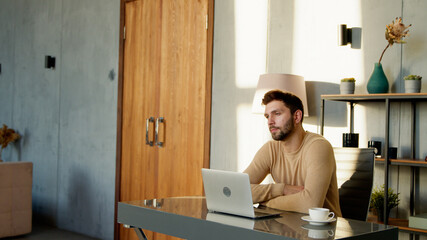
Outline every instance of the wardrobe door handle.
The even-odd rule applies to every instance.
[[[153,141],[150,141],[149,138],[149,130],[150,122],[154,122],[154,118],[152,117],[148,118],[146,120],[146,145],[153,146]]]
[[[155,141],[157,146],[159,147],[163,147],[164,143],[165,142],[160,142],[159,139],[158,135],[159,131],[159,127],[160,123],[163,123],[164,122],[164,118],[162,117],[160,117],[156,119],[155,134]]]

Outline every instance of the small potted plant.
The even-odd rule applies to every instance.
[[[343,94],[354,94],[355,86],[355,79],[353,78],[343,78],[342,80],[341,78],[340,89],[340,93]]]
[[[370,204],[370,208],[372,208],[377,215],[379,223],[384,221],[384,186],[383,184],[380,188],[376,187],[374,189],[371,196]],[[400,201],[399,196],[400,193],[395,193],[390,187],[388,190],[388,205],[387,209],[388,213],[389,213],[391,209],[398,206]]]
[[[422,77],[417,75],[408,75],[404,77],[405,89],[405,93],[419,93],[421,89],[421,81]]]

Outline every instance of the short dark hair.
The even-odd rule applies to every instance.
[[[297,96],[290,92],[285,92],[281,90],[271,90],[265,94],[263,99],[262,100],[262,104],[265,105],[275,100],[282,101],[286,107],[290,109],[292,116],[297,110],[301,110],[302,114],[302,120],[304,115],[304,110],[303,105],[301,99]]]

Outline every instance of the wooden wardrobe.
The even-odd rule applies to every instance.
[[[122,74],[119,86],[118,149],[118,169],[116,189],[116,201],[124,201],[183,196],[203,195],[203,187],[200,168],[209,166],[212,50],[213,16],[213,0],[142,0],[122,1],[122,24],[125,28],[121,47],[123,60],[121,64]],[[116,226],[116,238],[125,239],[138,239],[133,230]],[[146,232],[149,239],[171,239],[161,234]]]

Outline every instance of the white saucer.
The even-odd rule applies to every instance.
[[[301,226],[302,229],[309,230],[335,230],[336,226],[328,224],[326,225],[315,225],[308,223],[309,224],[305,224]]]
[[[306,215],[308,216],[305,216],[301,217],[302,220],[307,221],[311,224],[314,225],[325,225],[330,223],[336,221],[336,218],[333,218],[329,220],[320,220],[322,221],[316,220],[312,220],[310,216]]]

